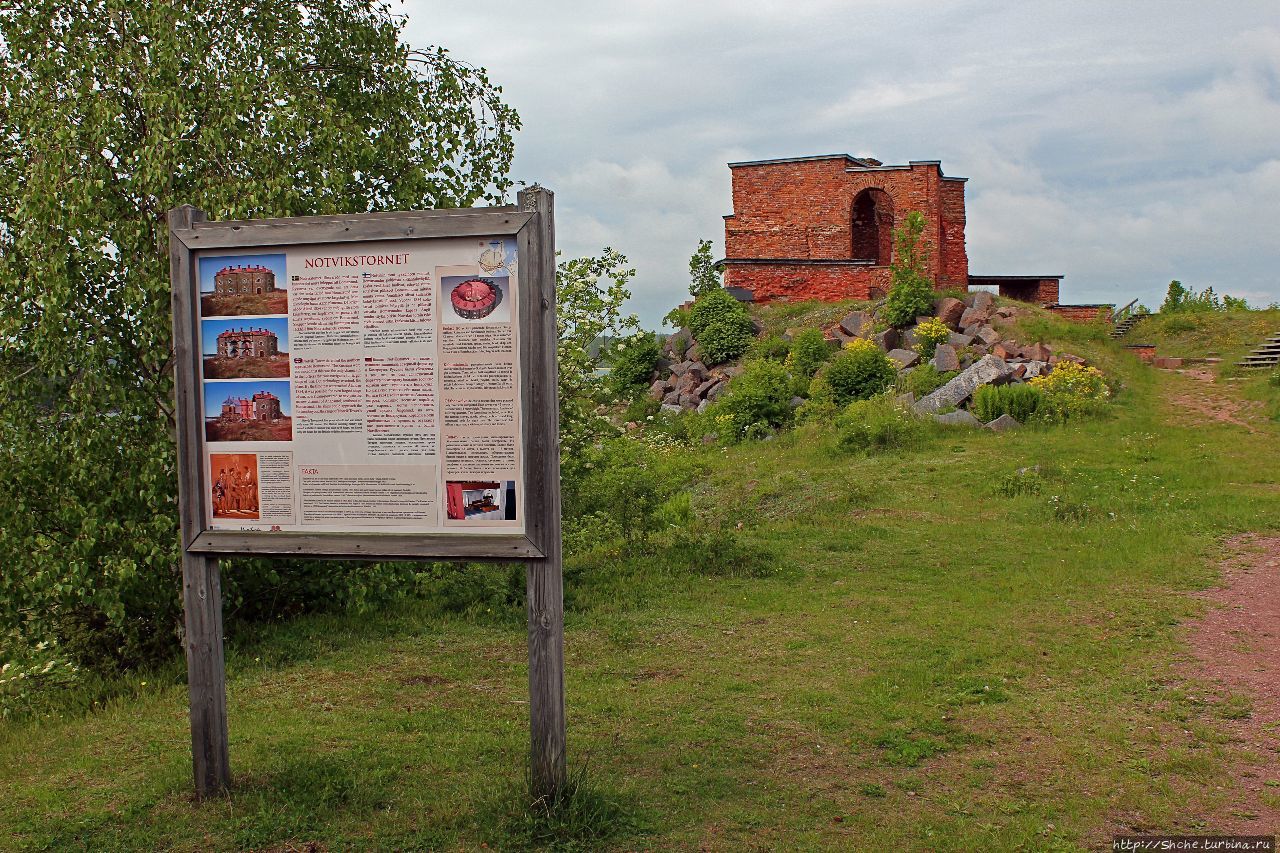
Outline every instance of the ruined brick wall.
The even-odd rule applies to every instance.
[[[1154,363],[1156,356],[1156,346],[1147,344],[1140,344],[1136,345],[1126,345],[1126,349],[1135,355],[1142,361],[1149,364]]]
[[[1079,322],[1092,322],[1101,318],[1105,322],[1109,323],[1113,322],[1112,313],[1115,305],[1047,305],[1046,308],[1064,319]]]
[[[842,156],[736,165],[731,166],[734,213],[725,217],[726,285],[751,288],[760,302],[785,296],[791,300],[861,298],[876,288],[887,289],[893,230],[909,212],[920,211],[927,221],[922,240],[929,253],[929,274],[938,288],[967,288],[968,264],[965,248],[964,184],[962,179],[945,179],[937,162],[917,162],[908,166],[864,167]],[[819,264],[734,265],[733,259],[846,261],[876,255],[872,269],[848,265],[827,267]],[[874,234],[855,228],[854,206],[862,191],[871,191],[877,202]]]
[[[724,283],[726,287],[744,287],[750,289],[757,302],[814,300],[835,301],[846,299],[878,299],[888,292],[890,273],[888,267],[855,266],[728,265],[725,270]]]
[[[1048,305],[1057,305],[1060,297],[1060,281],[1056,279],[1044,279],[1039,282],[1034,300],[1032,300],[1035,304]]]
[[[965,207],[965,182],[945,179],[941,183],[941,212],[942,244],[943,248],[939,278],[939,287],[967,290],[969,269],[965,239],[966,218]]]
[[[280,418],[282,414],[279,398],[269,392],[256,392],[252,399],[254,417],[259,420],[275,420]]]

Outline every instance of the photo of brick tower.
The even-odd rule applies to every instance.
[[[225,454],[215,453],[210,455],[209,484],[210,482],[212,514],[215,519],[240,519],[255,520],[260,517],[256,454]]]
[[[286,314],[288,310],[288,298],[285,254],[264,254],[202,257],[198,261],[201,313],[202,317]]]
[[[204,382],[205,420],[206,440],[210,442],[251,441],[288,441],[292,439],[291,402],[289,382],[283,381],[246,380]]]
[[[202,350],[204,379],[283,378],[291,375],[288,348],[288,324],[286,318],[263,318],[243,321],[205,320],[201,323]]]

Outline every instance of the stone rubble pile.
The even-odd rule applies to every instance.
[[[1022,344],[1008,337],[1008,324],[1018,316],[1019,309],[1013,306],[996,306],[993,294],[976,291],[965,298],[943,297],[936,301],[934,315],[917,318],[916,326],[937,316],[950,330],[948,341],[938,344],[928,363],[940,373],[958,373],[946,384],[912,404],[916,411],[946,423],[982,424],[962,407],[982,385],[1024,382],[1051,371],[1059,361],[1085,362],[1067,353],[1054,353],[1043,343]],[[662,358],[654,372],[648,394],[668,412],[701,411],[725,391],[730,380],[743,371],[736,365],[709,366],[688,329],[682,329],[664,340]],[[883,301],[866,310],[855,311],[823,329],[825,339],[835,347],[857,339],[871,340],[894,362],[901,374],[927,363],[920,358],[917,329],[884,328],[876,318]],[[1003,417],[983,426],[1000,430],[1017,427],[1017,420]],[[783,337],[790,340],[796,331],[788,329]],[[945,408],[959,411],[940,414]]]
[[[724,392],[730,379],[740,374],[743,368],[733,365],[708,366],[704,361],[701,350],[688,329],[681,329],[663,342],[662,357],[653,375],[653,381],[648,392],[650,398],[660,402],[664,411],[677,412],[692,410],[701,411]]]
[[[981,385],[1024,382],[1051,371],[1059,361],[1072,361],[1083,364],[1083,359],[1067,353],[1054,353],[1043,343],[1022,344],[1007,336],[1007,325],[1018,316],[1019,309],[1013,306],[997,306],[992,293],[976,292],[963,299],[944,297],[936,301],[934,314],[951,330],[947,342],[938,344],[927,363],[940,373],[958,373],[945,384],[920,400],[907,400],[918,413],[930,415],[942,423],[984,426],[998,431],[1020,426],[1014,418],[1004,416],[984,425],[963,407]],[[917,350],[918,340],[916,329],[875,331],[877,305],[870,310],[854,312],[823,330],[830,343],[841,345],[860,337],[875,342],[897,366],[901,373],[906,373],[925,363]],[[919,316],[916,325],[932,319]]]

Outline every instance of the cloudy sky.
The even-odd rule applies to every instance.
[[[723,215],[731,212],[728,161],[845,152],[893,163],[941,159],[945,174],[969,177],[967,243],[971,272],[985,274],[1064,274],[1063,302],[1159,302],[1170,279],[1246,297],[1256,305],[1280,300],[1280,4],[1272,0],[1124,2],[949,0],[875,2],[668,0],[529,2],[404,0],[408,42],[445,45],[459,58],[486,67],[522,116],[514,175],[556,191],[558,246],[569,255],[594,253],[607,244],[625,253],[636,267],[633,307],[649,327],[686,295],[688,259],[701,236],[723,248]]]

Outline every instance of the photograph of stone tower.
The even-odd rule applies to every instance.
[[[288,311],[288,297],[285,254],[201,256],[198,263],[200,284],[201,316],[285,315]]]
[[[203,383],[206,440],[210,442],[255,441],[288,441],[292,439],[290,382],[277,380],[249,380],[245,381],[216,381]]]
[[[203,320],[201,324],[202,351],[204,379],[285,378],[290,375],[290,362],[288,348],[288,318],[255,318],[242,321],[221,319]]]

